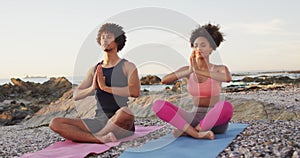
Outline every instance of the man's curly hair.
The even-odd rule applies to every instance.
[[[101,34],[105,32],[108,32],[113,34],[115,38],[115,40],[114,40],[117,44],[117,51],[123,50],[121,49],[125,46],[126,38],[124,30],[123,32],[123,27],[113,23],[105,23],[107,24],[103,24],[98,32],[97,38],[97,42],[100,46],[101,44]]]
[[[193,30],[191,35],[190,40],[191,47],[194,47],[194,41],[199,37],[205,37],[209,42],[211,47],[215,50],[220,44],[220,43],[224,41],[223,34],[223,33],[219,31],[220,27],[219,25],[213,25],[209,23],[203,26],[200,26],[194,30]]]

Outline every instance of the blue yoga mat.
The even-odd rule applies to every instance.
[[[233,123],[235,124],[229,124],[229,127],[225,134],[216,134],[214,140],[195,139],[190,137],[184,137],[174,138],[171,133],[158,139],[149,141],[142,146],[141,147],[129,148],[123,152],[120,156],[120,158],[155,158],[153,157],[162,158],[178,158],[176,157],[191,158],[197,157],[210,158],[217,157],[232,141],[236,136],[248,126],[247,124],[239,124]]]

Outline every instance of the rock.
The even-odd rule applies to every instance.
[[[300,89],[298,88],[293,88],[289,87],[291,88],[285,88],[284,90],[280,89],[264,91],[262,90],[255,92],[249,92],[231,93],[227,94],[227,97],[233,99],[240,99],[242,98],[248,100],[254,100],[260,102],[260,106],[254,106],[258,108],[259,109],[251,109],[251,111],[260,109],[260,112],[256,115],[260,115],[264,113],[262,111],[266,112],[264,117],[260,117],[258,116],[258,118],[269,120],[296,120],[300,118],[300,108],[297,103],[298,102],[294,99],[300,97],[299,93]],[[253,107],[248,107],[251,108],[255,108]]]
[[[245,77],[241,80],[237,80],[233,82],[248,82],[246,83],[252,82],[256,82],[260,84],[261,85],[268,85],[276,83],[278,84],[289,83],[299,83],[298,79],[292,79],[287,76],[267,76],[261,75],[263,76],[253,77]]]
[[[299,119],[300,115],[299,111],[300,108],[297,106],[295,98],[300,98],[293,94],[298,92],[298,90],[291,89],[289,92],[279,89],[265,91],[261,90],[250,93],[246,92],[232,93],[228,93],[226,97],[234,106],[234,114],[232,120],[235,121],[262,120],[292,120]],[[53,101],[48,105],[43,107],[31,117],[27,115],[29,113],[24,113],[23,116],[31,119],[24,121],[24,124],[31,125],[49,124],[52,118],[59,116],[62,117],[70,117],[91,118],[95,115],[96,102],[94,96],[90,96],[82,100],[74,102],[73,97],[73,89],[70,89],[61,97],[57,100]],[[172,90],[157,92],[142,92],[138,98],[129,98],[129,107],[134,113],[136,117],[156,117],[151,108],[155,100],[160,99],[169,101],[189,111],[193,108],[192,101],[192,97],[184,90],[186,84],[178,83],[176,87],[181,90],[171,91]],[[67,87],[59,83],[62,83],[64,79],[56,80],[53,79],[51,85],[49,81],[47,88],[55,85],[62,88]],[[36,111],[40,107],[34,107],[37,105],[31,102],[29,103],[23,103],[28,110]],[[12,108],[11,103],[12,101],[7,100],[2,103],[2,112],[8,103]],[[14,105],[16,109],[20,109],[18,100]],[[282,100],[284,99],[288,99],[288,101]],[[283,105],[281,100],[285,103]],[[290,95],[290,98],[286,97]],[[21,111],[15,110],[19,112]]]
[[[147,85],[160,84],[161,83],[161,79],[158,77],[154,75],[148,75],[144,77],[143,77],[140,79],[141,85]]]
[[[48,81],[42,84],[38,83],[30,82],[25,82],[19,79],[12,78],[11,81],[14,85],[8,84],[7,84],[0,86],[0,92],[1,100],[10,99],[23,99],[32,101],[33,103],[44,104],[48,104],[55,100],[59,98],[67,91],[72,88],[72,84],[64,77],[60,77],[56,78],[52,78]]]
[[[187,89],[185,88],[184,90],[183,87],[182,88],[183,85],[181,81],[176,81],[172,87],[172,89],[170,89],[174,92],[176,92],[180,93],[182,91]]]
[[[12,119],[12,116],[10,111],[6,111],[0,114],[0,125],[9,125]]]
[[[30,119],[24,122],[27,125],[33,125],[37,126],[41,124],[49,124],[52,118],[57,117],[70,117],[91,118],[95,115],[96,101],[93,95],[79,101],[74,102],[72,98],[73,90],[69,90],[57,101],[53,102],[49,105],[44,107],[40,110]],[[264,102],[252,99],[248,99],[241,97],[229,98],[234,96],[229,95],[225,98],[233,104],[234,108],[234,113],[232,121],[238,121],[261,120],[293,120],[297,119],[300,115],[293,113],[285,111],[281,108],[277,107],[277,105]],[[141,92],[141,95],[137,98],[129,98],[129,107],[138,118],[156,118],[156,116],[152,110],[152,106],[154,101],[158,99],[161,99],[169,101],[175,104],[188,111],[193,108],[192,102],[192,98],[187,92],[179,93],[168,91],[163,91],[161,92]]]
[[[64,77],[59,77],[57,78],[52,78],[48,81],[42,84],[38,83],[29,82],[25,82],[19,79],[12,78],[11,81],[14,84],[7,84],[0,86],[0,95],[4,105],[10,105],[8,106],[1,106],[0,113],[4,119],[1,119],[2,125],[12,125],[21,122],[25,117],[29,118],[36,112],[44,106],[49,104],[54,101],[60,98],[66,92],[72,88],[72,84]],[[71,97],[65,99],[71,99]]]
[[[57,117],[65,117],[68,113],[72,113],[73,110],[76,111],[74,100],[72,98],[73,94],[73,90],[72,89],[68,91],[61,97],[61,98],[53,102],[48,105],[43,107],[30,118],[30,119],[23,122],[24,125],[37,126],[44,124],[49,124],[52,118]],[[86,107],[88,106],[87,104]],[[77,116],[72,116],[75,117]]]
[[[237,121],[246,120],[244,121],[251,120],[256,120],[267,119],[266,113],[264,109],[264,103],[251,99],[237,98],[235,99],[228,99],[232,104],[234,107],[234,114],[232,118],[233,121]]]
[[[10,103],[7,107],[7,102],[10,102],[8,101],[6,101],[6,106],[4,103],[2,107],[3,109],[0,115],[0,125],[13,125],[19,123],[26,117],[29,115],[33,115],[34,112],[30,109],[29,105],[25,105],[24,103],[15,101],[13,100],[12,102],[11,100]]]

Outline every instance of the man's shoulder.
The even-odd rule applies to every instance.
[[[134,66],[135,68],[135,64],[132,62],[126,59],[122,59],[124,60],[124,65],[126,66],[130,66],[128,67]]]
[[[136,65],[132,62],[128,60],[125,59],[124,63],[123,67],[124,65],[123,69],[124,67],[126,71],[131,71],[135,69],[136,69]]]

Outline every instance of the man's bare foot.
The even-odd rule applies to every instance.
[[[214,133],[211,131],[199,131],[199,138],[204,139],[202,138],[207,139],[213,140],[215,137],[214,138]]]
[[[95,135],[96,138],[102,143],[116,142],[117,140],[117,139],[113,133],[111,132],[109,132],[109,133],[103,136],[99,136]]]
[[[180,130],[176,129],[173,130],[173,136],[175,137],[186,136],[188,135],[184,132]]]

